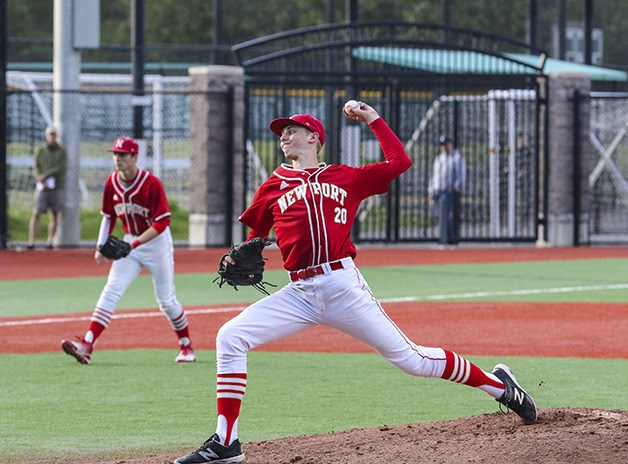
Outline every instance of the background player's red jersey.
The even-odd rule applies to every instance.
[[[148,171],[139,168],[137,176],[130,185],[120,181],[117,171],[108,176],[104,189],[101,213],[112,219],[112,229],[115,222],[115,218],[119,217],[122,221],[123,229],[126,233],[139,236],[155,222],[170,216],[166,195],[161,181]]]

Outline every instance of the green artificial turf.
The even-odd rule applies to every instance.
[[[419,301],[438,301],[453,300],[476,301],[601,302],[628,302],[628,287],[625,282],[628,271],[628,259],[587,260],[412,266],[366,267],[361,269],[378,299],[405,299]],[[91,312],[106,281],[105,277],[50,279],[0,282],[0,316],[25,316],[79,312]],[[175,279],[178,300],[185,306],[251,302],[264,296],[252,288],[241,288],[237,292],[229,288],[220,288],[213,282],[214,274],[176,274]],[[118,309],[156,308],[150,276],[141,275],[131,285],[119,304]],[[267,271],[264,279],[281,286],[287,283],[287,274],[282,271]]]
[[[215,364],[213,351],[199,351],[197,364],[175,364],[172,350],[118,350],[97,352],[92,365],[84,366],[74,362],[63,353],[24,355],[0,355],[0,462],[40,462],[44,460],[136,456],[190,451],[207,438],[215,429]],[[442,380],[411,377],[396,369],[374,354],[279,353],[256,351],[249,354],[249,382],[239,423],[240,435],[243,442],[314,433],[458,418],[498,411],[498,403],[481,391]],[[585,359],[469,357],[472,361],[488,371],[498,362],[508,363],[524,387],[535,397],[540,409],[560,407],[583,407],[613,409],[628,409],[625,387],[628,382],[628,360]]]

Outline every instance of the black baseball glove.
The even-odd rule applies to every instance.
[[[130,244],[111,235],[109,236],[104,244],[98,247],[98,251],[104,256],[112,260],[116,260],[125,257],[129,254],[131,250],[131,246]]]
[[[261,292],[268,295],[265,285],[273,285],[263,280],[263,276],[265,261],[262,255],[263,248],[271,243],[261,237],[256,237],[246,242],[232,246],[228,253],[222,256],[219,263],[218,270],[219,275],[214,281],[221,287],[226,283],[238,290],[237,286],[252,286]],[[224,259],[229,256],[235,264],[232,264]]]

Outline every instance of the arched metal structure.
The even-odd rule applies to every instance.
[[[332,80],[342,76],[364,77],[370,79],[384,75],[393,75],[398,78],[414,79],[418,73],[432,75],[439,71],[390,63],[396,59],[404,60],[399,52],[406,50],[427,50],[438,60],[439,51],[459,52],[454,63],[441,63],[457,66],[456,75],[485,75],[489,76],[536,75],[542,72],[544,51],[521,42],[502,37],[471,30],[424,23],[403,23],[388,21],[367,21],[363,22],[333,24],[304,28],[268,36],[245,42],[232,47],[238,61],[246,70],[247,74],[259,78],[265,75],[276,77],[280,75],[293,77],[316,76],[324,80]],[[361,51],[368,47],[389,48],[389,54],[382,53],[384,60],[360,59]],[[536,65],[522,58],[526,55],[535,55],[540,58]]]

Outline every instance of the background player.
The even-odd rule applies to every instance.
[[[336,328],[366,343],[391,363],[411,375],[440,378],[479,388],[520,415],[526,423],[535,423],[537,411],[533,399],[519,386],[507,365],[498,364],[490,374],[450,350],[419,346],[409,340],[384,311],[354,263],[356,248],[350,239],[351,227],[361,201],[370,196],[385,193],[390,182],[410,167],[411,163],[401,142],[375,110],[362,101],[354,106],[344,106],[345,115],[353,120],[366,122],[377,138],[384,154],[385,161],[359,167],[321,164],[317,158],[325,139],[324,128],[319,120],[308,114],[275,119],[270,124],[271,131],[280,136],[280,146],[290,164],[281,164],[258,189],[251,205],[239,219],[252,229],[248,238],[265,237],[274,226],[278,245],[291,282],[275,293],[255,303],[220,328],[217,337],[217,431],[195,451],[176,460],[180,464],[241,462],[244,458],[237,431],[240,407],[247,385],[247,351],[267,342],[284,338],[320,323]]]
[[[125,234],[124,240],[131,243],[132,251],[124,258],[113,261],[106,284],[94,309],[89,327],[84,337],[79,337],[75,340],[62,340],[62,347],[65,352],[74,357],[82,364],[90,364],[94,343],[109,324],[118,303],[129,286],[144,267],[150,272],[159,307],[169,321],[178,338],[180,350],[175,360],[179,362],[192,362],[196,360],[189,333],[187,317],[175,294],[174,275],[174,248],[169,226],[170,222],[170,213],[165,192],[159,179],[151,173],[137,167],[138,145],[132,138],[117,138],[110,150],[113,154],[113,160],[116,170],[108,176],[104,189],[101,214],[102,218],[97,245],[102,245],[114,229],[117,217],[120,217]],[[98,246],[94,256],[97,265],[103,265],[108,261],[98,250]]]

